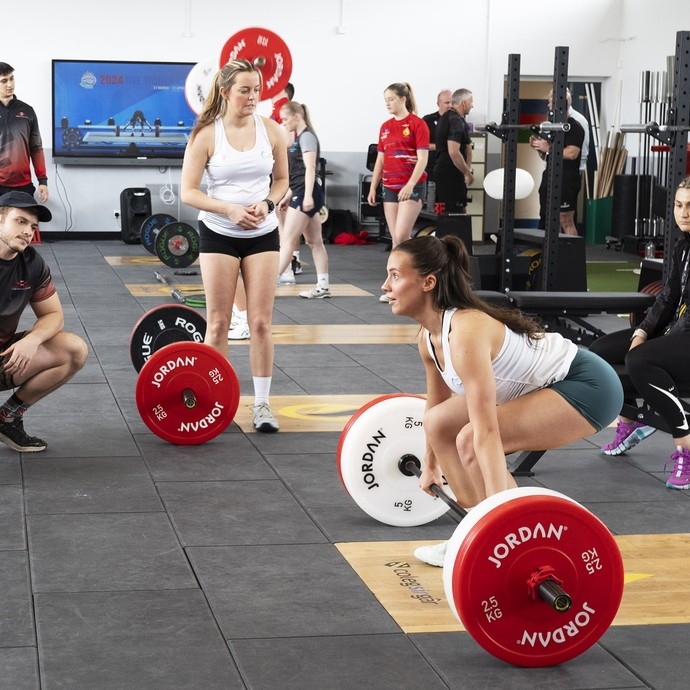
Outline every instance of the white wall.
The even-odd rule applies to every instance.
[[[4,12],[1,59],[16,67],[17,96],[33,105],[39,116],[46,149],[50,149],[50,62],[52,58],[201,61],[218,55],[228,36],[248,26],[263,26],[279,34],[289,46],[293,60],[292,82],[296,88],[296,99],[309,105],[332,176],[328,178],[329,206],[356,208],[357,173],[364,171],[365,152],[386,116],[382,91],[391,81],[409,81],[415,90],[421,115],[435,110],[435,97],[440,88],[471,87],[476,97],[471,119],[478,123],[501,119],[504,80],[510,52],[521,54],[521,72],[525,77],[551,79],[555,46],[569,46],[569,74],[575,78],[601,79],[604,83],[603,127],[615,109],[620,81],[623,85],[621,122],[637,121],[639,114],[637,98],[640,69],[665,69],[665,57],[675,51],[675,32],[690,27],[690,3],[679,0],[585,0],[561,6],[538,0],[439,0],[426,7],[417,0],[263,0],[254,3],[211,0],[168,0],[164,4],[130,0],[93,6],[80,0],[40,0],[32,3],[14,3],[11,12]],[[163,183],[179,181],[179,169],[164,170],[146,167],[58,167],[62,185],[58,184],[55,167],[49,164],[50,203],[56,219],[45,231],[67,229],[66,201],[71,204],[72,230],[84,232],[113,231],[119,228],[111,213],[119,206],[119,194],[124,187],[152,186],[155,212],[162,210],[157,193]],[[189,221],[196,213],[184,207],[178,216]],[[500,150],[500,143],[490,136],[494,154]]]

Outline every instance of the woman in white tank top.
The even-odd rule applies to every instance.
[[[277,431],[279,426],[270,408],[269,401],[274,351],[271,325],[278,264],[279,239],[274,208],[286,192],[288,185],[288,166],[283,134],[278,124],[255,113],[261,91],[261,72],[247,60],[231,60],[217,74],[186,148],[181,177],[181,201],[199,209],[200,247],[200,262],[207,307],[207,328],[205,342],[227,356],[230,318],[241,268],[247,296],[249,328],[251,332],[250,358],[255,394],[253,424],[258,431],[269,432]],[[208,185],[206,194],[199,188],[205,174]]]
[[[505,455],[519,450],[549,449],[559,447],[597,432],[615,418],[622,402],[622,387],[613,369],[601,359],[555,333],[545,334],[537,322],[513,309],[499,309],[480,300],[472,290],[466,249],[460,238],[423,236],[399,244],[390,254],[383,290],[389,295],[392,313],[409,317],[420,323],[419,351],[426,370],[427,398],[424,425],[427,448],[419,484],[427,493],[431,484],[442,485],[444,476],[461,505],[469,509],[488,496],[517,485],[508,470]]]

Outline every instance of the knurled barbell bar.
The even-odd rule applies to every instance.
[[[452,612],[478,644],[498,658],[518,666],[538,667],[562,664],[589,649],[607,631],[621,604],[624,580],[623,564],[619,549],[609,530],[596,516],[574,500],[557,492],[537,487],[509,489],[489,497],[467,512],[451,496],[438,500],[419,489],[417,471],[421,469],[426,447],[423,429],[424,399],[418,395],[394,394],[373,399],[354,414],[340,435],[337,455],[339,474],[350,496],[370,516],[388,524],[404,526],[426,524],[446,513],[451,504],[461,519],[447,546],[443,572],[444,591]]]
[[[545,572],[544,568],[537,570],[546,577],[538,582],[534,579],[538,596],[558,612],[567,612],[572,606],[572,598],[560,588],[561,581],[557,580],[551,569]],[[403,475],[421,477],[421,463],[415,455],[405,454],[400,458],[399,468]],[[432,483],[429,488],[435,496],[448,505],[461,519],[467,517],[468,513],[438,485]]]
[[[485,125],[479,125],[474,128],[478,131],[487,131],[492,132],[496,131],[517,130],[531,131],[537,133],[549,133],[562,131],[569,132],[571,127],[569,123],[553,123],[547,121],[537,124],[499,124],[495,122],[486,123]]]
[[[690,131],[690,127],[686,125],[660,125],[655,122],[648,122],[650,123],[636,124],[624,124],[620,126],[620,131],[625,134],[630,133],[651,134],[661,132],[686,132]]]

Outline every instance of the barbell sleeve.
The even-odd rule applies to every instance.
[[[572,599],[560,586],[554,579],[547,579],[538,586],[538,594],[540,598],[552,607],[556,611],[562,613],[567,612],[572,606]]]
[[[571,126],[568,122],[560,123],[545,122],[538,124],[499,124],[494,122],[490,122],[483,126],[476,126],[477,131],[494,131],[517,130],[527,130],[546,133],[561,131],[566,132],[570,131]]]
[[[686,125],[660,125],[655,122],[648,122],[650,123],[636,124],[624,124],[620,126],[620,131],[623,133],[639,133],[641,134],[655,132],[686,132],[690,131],[690,127]]]
[[[193,390],[189,388],[185,388],[182,393],[183,401],[186,408],[191,409],[195,408],[197,402],[195,394]]]

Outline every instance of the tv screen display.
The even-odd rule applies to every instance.
[[[196,117],[185,98],[185,81],[194,63],[109,61],[52,60],[52,138],[54,162],[63,164],[148,165],[181,165],[187,141]]]

